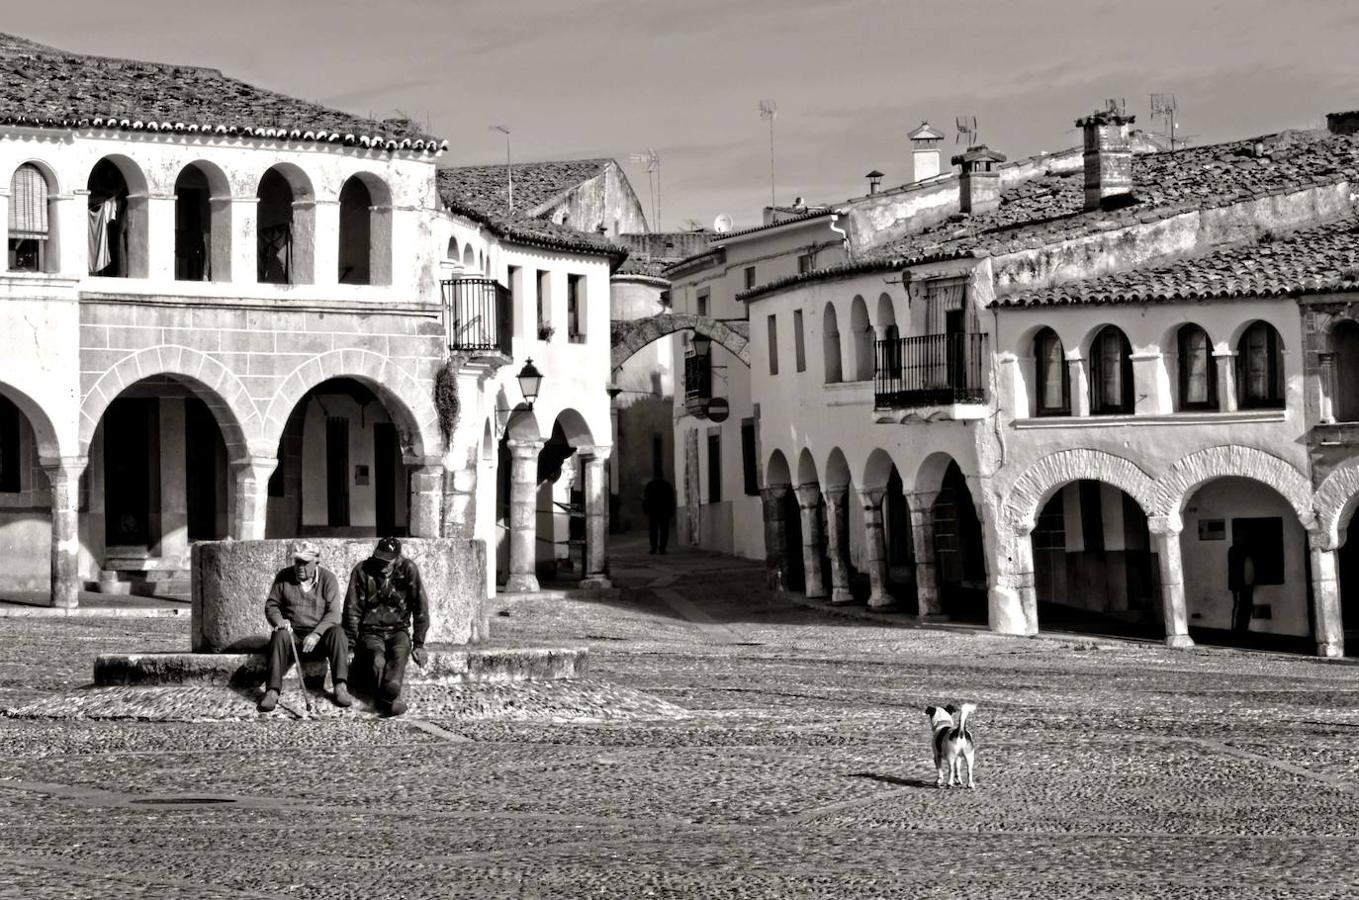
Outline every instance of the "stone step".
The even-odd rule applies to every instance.
[[[189,570],[167,570],[143,573],[123,570],[100,569],[96,588],[101,593],[120,595],[189,597],[193,588]]]
[[[502,648],[490,649],[460,648],[430,649],[424,670],[411,662],[405,673],[408,683],[503,683],[525,681],[569,679],[582,676],[587,668],[588,652],[587,648]],[[267,664],[263,654],[237,653],[187,653],[100,654],[94,663],[94,683],[98,686],[207,684],[249,687],[262,684],[267,676]],[[326,676],[325,660],[311,660],[303,663],[304,678],[320,680]]]

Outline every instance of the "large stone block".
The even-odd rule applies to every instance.
[[[276,572],[290,564],[291,540],[201,542],[194,545],[192,557],[192,649],[197,652],[238,652],[262,649],[267,642],[268,626],[264,616],[264,603]],[[442,538],[402,539],[403,553],[418,564],[429,597],[431,622],[426,641],[431,644],[456,645],[480,642],[488,637],[485,578],[486,555],[484,542]],[[352,568],[370,555],[376,541],[369,539],[314,539],[322,552],[321,563],[336,574],[343,595]]]

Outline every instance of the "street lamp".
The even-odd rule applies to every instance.
[[[516,377],[520,385],[522,394],[526,402],[528,410],[532,411],[535,401],[539,394],[543,375],[533,364],[530,357]]]

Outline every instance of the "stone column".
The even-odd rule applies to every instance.
[[[147,270],[145,276],[153,280],[172,281],[175,275],[176,196],[171,194],[148,194],[146,200],[147,245],[145,249]],[[130,253],[135,259],[135,252],[130,249]]]
[[[1078,355],[1069,352],[1067,359],[1067,368],[1069,383],[1070,412],[1072,416],[1088,416],[1090,412],[1090,400],[1086,367],[1086,361]]]
[[[1339,658],[1344,656],[1344,630],[1339,583],[1337,575],[1337,548],[1329,547],[1324,535],[1318,532],[1309,532],[1309,546],[1315,615],[1314,630],[1318,656],[1329,658]]]
[[[761,492],[766,554],[766,586],[773,590],[783,591],[787,589],[788,572],[785,548],[786,540],[786,525],[784,517],[784,500],[790,487],[786,485],[763,488]]]
[[[1238,408],[1236,386],[1236,373],[1235,360],[1237,353],[1230,350],[1215,350],[1213,354],[1217,368],[1217,385],[1219,408],[1221,412],[1236,412]]]
[[[994,559],[988,559],[988,569],[994,569],[987,595],[989,628],[998,633],[1020,635],[1034,635],[1038,633],[1038,623],[1034,585],[1034,568],[1031,535],[1033,523],[1028,522],[1011,526],[997,524],[995,544],[997,551]]]
[[[443,537],[471,539],[475,536],[479,488],[479,473],[477,463],[473,461],[458,467],[451,460],[443,466],[442,531]]]
[[[1166,646],[1176,649],[1188,649],[1195,645],[1187,630],[1188,617],[1186,599],[1183,581],[1183,569],[1180,537],[1182,524],[1167,517],[1154,517],[1147,519],[1153,552],[1157,555],[1161,584]]]
[[[411,537],[440,537],[444,470],[441,460],[409,460],[410,492],[408,514],[408,529]]]
[[[88,462],[86,457],[65,457],[58,460],[42,460],[42,465],[50,481],[51,493],[51,607],[73,608],[78,606],[81,581],[79,574],[80,543],[78,529],[79,480]]]
[[[918,606],[918,616],[923,620],[942,617],[942,607],[938,589],[935,561],[934,530],[932,504],[937,496],[936,492],[926,492],[907,495],[911,524],[911,529],[916,570],[916,583]]]
[[[230,466],[234,483],[233,507],[230,518],[230,536],[237,540],[262,540],[265,536],[269,479],[277,464],[277,459],[273,457],[256,456],[231,461]]]
[[[509,574],[504,588],[505,592],[529,592],[539,590],[536,569],[537,466],[539,453],[543,445],[541,440],[512,441],[507,444],[511,457],[510,511],[509,531]]]
[[[817,484],[800,485],[796,488],[800,511],[803,536],[803,552],[805,583],[805,597],[810,598],[821,598],[826,596],[824,576],[819,548],[820,542],[820,525],[817,513],[821,498],[821,493]]]
[[[883,514],[883,503],[886,493],[884,489],[867,489],[859,494],[864,518],[866,560],[870,584],[869,608],[879,609],[895,607],[895,601],[888,591],[888,571]]]
[[[585,514],[585,541],[584,566],[580,586],[584,588],[608,588],[612,586],[607,574],[607,510],[609,498],[606,463],[612,448],[598,446],[582,458]]]
[[[1129,356],[1133,366],[1134,389],[1134,413],[1138,415],[1153,415],[1173,411],[1173,404],[1168,405],[1163,402],[1163,396],[1168,399],[1163,390],[1162,367],[1163,357],[1159,351],[1145,352],[1134,352]]]
[[[837,487],[824,490],[827,515],[827,534],[831,575],[831,602],[837,604],[853,602],[849,581],[848,530],[847,487]]]
[[[231,201],[231,217],[230,281],[240,284],[256,284],[258,279],[258,200],[255,196],[243,197],[233,197]],[[215,274],[215,280],[226,280]]]
[[[189,551],[187,501],[187,442],[185,401],[181,398],[161,398],[158,402],[159,415],[160,539],[155,549],[162,558],[182,558],[187,565]]]

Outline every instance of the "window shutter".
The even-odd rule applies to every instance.
[[[48,212],[48,193],[46,180],[40,171],[29,163],[17,168],[12,180],[8,224],[10,238],[46,239],[49,233]]]

